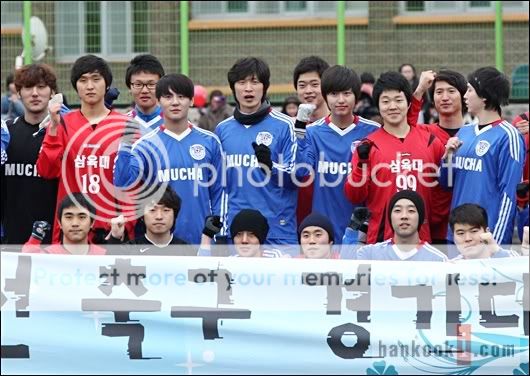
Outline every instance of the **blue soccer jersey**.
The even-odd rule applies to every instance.
[[[443,186],[452,188],[453,194],[451,205],[451,210],[460,205],[467,203],[477,204],[484,208],[488,215],[488,226],[491,230],[497,243],[502,244],[511,244],[516,212],[516,186],[521,180],[525,154],[525,145],[522,137],[515,127],[505,121],[499,121],[481,129],[476,125],[463,126],[456,135],[462,143],[453,156],[451,169],[446,163],[442,163],[440,182]],[[453,241],[453,235],[449,228],[448,235],[448,240]]]
[[[10,139],[10,135],[6,124],[3,119],[1,122],[1,164],[4,165],[4,164],[7,160],[7,155],[6,151],[9,144]]]
[[[180,212],[177,219],[174,235],[179,238],[191,244],[199,244],[206,217],[210,215],[220,215],[220,203],[222,195],[221,177],[222,171],[222,153],[219,139],[211,132],[190,125],[180,136],[162,126],[152,131],[141,138],[134,144],[132,148],[122,147],[118,153],[114,178],[115,185],[119,187],[133,187],[139,180],[150,183],[167,183],[172,187],[182,200]]]
[[[290,180],[290,175],[294,168],[297,146],[293,123],[291,118],[272,109],[262,120],[252,125],[243,125],[232,116],[218,124],[215,130],[220,139],[225,156],[226,170],[226,184],[225,189],[226,195],[223,199],[222,211],[226,230],[230,225],[235,215],[242,209],[251,208],[258,210],[267,218],[269,230],[266,242],[276,244],[297,244],[296,219],[295,215],[297,196],[297,190]],[[252,144],[264,144],[270,148],[273,165],[271,178],[260,169]]]
[[[150,114],[143,114],[136,105],[134,109],[127,113],[127,115],[137,121],[141,126],[140,128],[143,135],[163,125],[164,124],[161,107],[158,105],[154,111]]]
[[[380,124],[355,115],[352,124],[345,129],[341,129],[331,122],[329,115],[306,127],[305,139],[299,140],[299,147],[297,155],[297,177],[306,176],[310,169],[314,173],[312,210],[326,215],[333,224],[335,244],[340,244],[346,228],[350,221],[354,206],[344,195],[344,183],[351,171],[351,164],[352,154],[357,144],[371,133],[380,128]],[[304,164],[310,168],[304,168]]]
[[[364,246],[357,250],[355,257],[358,260],[370,260],[393,261],[420,261],[443,262],[448,261],[447,256],[439,250],[426,242],[421,243],[413,250],[405,252],[401,251],[398,246],[394,243],[392,239],[386,241],[370,245]]]

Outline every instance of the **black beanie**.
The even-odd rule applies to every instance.
[[[299,240],[303,230],[307,227],[312,226],[321,227],[327,232],[329,236],[329,240],[334,242],[334,232],[332,224],[327,217],[323,215],[316,212],[313,212],[307,216],[302,222],[299,226],[298,230],[298,234]]]
[[[264,244],[266,238],[269,230],[269,226],[266,218],[259,211],[251,209],[242,209],[233,219],[230,227],[230,231],[232,239],[240,232],[246,231],[251,232],[260,240],[260,244]]]
[[[419,219],[418,222],[418,232],[424,221],[425,215],[424,199],[416,192],[411,190],[404,190],[396,193],[392,196],[389,202],[388,211],[388,216],[390,224],[392,224],[391,217],[391,212],[397,201],[401,199],[407,199],[413,202],[418,212]]]

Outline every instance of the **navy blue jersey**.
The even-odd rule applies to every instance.
[[[236,120],[233,116],[223,121],[216,127],[215,132],[219,137],[225,154],[226,172],[226,195],[223,199],[222,211],[226,228],[230,226],[233,217],[242,209],[251,208],[258,210],[266,217],[270,228],[267,239],[268,242],[273,241],[277,244],[296,244],[298,240],[295,224],[296,220],[295,209],[296,211],[297,189],[288,182],[289,176],[294,169],[297,145],[293,122],[291,118],[272,109],[261,121],[252,125],[245,125]],[[270,149],[273,163],[272,172],[272,177],[266,175],[260,168],[252,143],[267,145]]]
[[[525,145],[522,137],[515,127],[505,121],[500,121],[485,127],[480,130],[478,125],[469,125],[462,127],[456,135],[462,143],[453,156],[451,170],[446,164],[442,163],[440,182],[445,187],[452,187],[453,193],[451,205],[451,210],[460,205],[467,203],[478,204],[486,210],[488,217],[488,226],[491,230],[497,243],[502,244],[511,244],[516,212],[516,186],[521,180],[525,155]],[[453,237],[452,231],[448,230],[448,240],[452,241]]]
[[[326,215],[333,224],[335,244],[339,244],[350,221],[354,206],[344,195],[344,183],[351,171],[351,165],[352,153],[359,142],[373,132],[380,128],[380,124],[360,117],[355,116],[352,124],[345,129],[341,129],[331,122],[329,116],[308,125],[306,129],[305,139],[300,139],[297,157],[297,176],[307,175],[308,169],[303,167],[304,162],[314,173],[312,210]]]
[[[190,124],[189,128],[180,135],[175,134],[162,126],[152,131],[141,138],[134,144],[132,148],[122,147],[118,153],[114,178],[114,183],[119,187],[132,187],[140,180],[147,182],[168,183],[180,197],[182,201],[181,209],[176,224],[174,235],[179,238],[191,244],[199,244],[206,217],[210,215],[220,215],[220,204],[222,193],[221,179],[222,167],[222,154],[220,142],[216,136],[211,132],[200,129]]]

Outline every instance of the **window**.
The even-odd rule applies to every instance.
[[[1,27],[19,27],[23,25],[23,1],[1,1]]]
[[[191,3],[192,18],[197,19],[236,19],[252,17],[257,18],[267,18],[276,19],[280,17],[290,18],[295,17],[335,17],[336,13],[336,1],[214,1],[195,1]],[[368,1],[346,1],[346,16],[368,16]]]
[[[98,54],[107,59],[113,60],[129,60],[134,53],[147,52],[147,3],[139,1],[132,2],[128,1],[92,1],[80,2],[66,1],[55,7],[57,31],[56,36],[56,42],[57,60],[62,61],[68,61],[75,60],[78,56],[88,53]]]
[[[400,1],[400,13],[412,15],[421,12],[436,14],[450,14],[467,12],[466,13],[472,12],[475,13],[493,12],[495,8],[494,1]],[[528,1],[502,1],[503,11],[508,12],[528,12]]]

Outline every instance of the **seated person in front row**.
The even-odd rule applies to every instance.
[[[376,244],[364,246],[357,251],[355,259],[360,260],[376,260],[399,261],[447,261],[447,257],[443,253],[426,242],[420,241],[419,234],[419,229],[424,221],[425,211],[423,199],[417,192],[409,190],[404,190],[394,194],[389,201],[388,205],[388,210],[389,220],[394,232],[393,238],[387,240]]]
[[[60,254],[85,255],[106,255],[106,250],[96,245],[89,243],[88,236],[93,226],[96,213],[96,209],[82,193],[74,193],[66,196],[60,203],[57,213],[60,229],[60,235],[61,243],[53,244],[43,249],[40,245],[46,234],[51,228],[50,224],[44,221],[36,221],[33,226],[33,230],[29,239],[22,248],[22,253],[37,253]]]
[[[333,226],[327,217],[314,211],[304,219],[298,229],[300,244],[303,253],[296,258],[321,259],[335,259],[339,258],[339,254],[337,252],[333,252],[332,248],[334,243],[334,231]]]
[[[453,238],[460,255],[451,260],[458,260],[477,259],[506,257],[519,256],[513,251],[503,249],[498,245],[488,227],[488,219],[486,210],[477,204],[463,204],[453,209],[450,215],[449,224],[454,236]]]
[[[117,245],[124,244],[120,246],[109,247],[108,254],[119,255],[144,255],[149,256],[153,255],[184,256],[195,256],[198,252],[185,241],[173,235],[177,218],[181,207],[181,199],[168,184],[165,188],[161,186],[154,187],[148,197],[141,200],[142,202],[140,209],[142,214],[138,221],[143,221],[146,230],[145,234],[129,241],[124,241],[125,221],[123,215],[111,220],[111,231],[108,241],[108,245]]]
[[[270,258],[289,257],[283,255],[278,249],[262,249],[269,230],[269,226],[266,218],[259,211],[251,209],[242,209],[233,219],[230,228],[231,235],[237,253],[234,257],[259,257]]]

